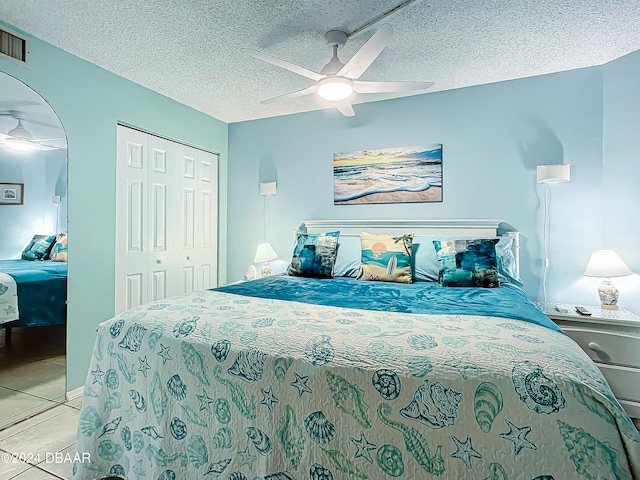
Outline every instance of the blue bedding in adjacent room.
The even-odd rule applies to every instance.
[[[366,309],[405,313],[457,315],[474,315],[500,317],[523,320],[558,331],[563,331],[529,301],[525,293],[517,287],[510,285],[504,285],[500,288],[449,288],[441,287],[434,282],[417,282],[409,285],[390,282],[381,282],[359,281],[352,278],[315,279],[282,275],[278,275],[247,282],[230,285],[214,289],[218,291],[253,297],[287,300],[320,305]],[[358,304],[353,304],[356,297]]]
[[[0,271],[12,277],[17,284],[19,319],[11,322],[3,323],[0,328],[27,327],[64,324],[66,320],[67,278],[67,262],[12,260],[1,260],[0,265]]]

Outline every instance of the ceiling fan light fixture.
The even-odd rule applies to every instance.
[[[318,84],[317,93],[323,98],[330,101],[340,101],[349,97],[352,93],[353,89],[351,81],[342,77],[328,77],[321,80]]]
[[[27,139],[17,138],[10,138],[5,141],[5,145],[15,150],[22,151],[31,151],[35,150],[35,145]]]
[[[17,139],[27,140],[31,140],[33,137],[31,133],[22,125],[22,119],[18,118],[18,125],[7,133],[8,135]]]

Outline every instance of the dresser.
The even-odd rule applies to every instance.
[[[591,358],[601,370],[616,397],[638,427],[640,423],[640,316],[625,310],[605,310],[595,306],[585,306],[592,316],[584,316],[577,313],[573,305],[535,303],[539,308],[571,337]],[[554,305],[566,308],[567,312],[559,312]]]

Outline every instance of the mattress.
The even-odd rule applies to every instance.
[[[537,311],[530,320],[457,311],[441,312],[435,291],[428,290],[435,312],[389,311],[389,304],[402,305],[400,297],[377,311],[367,299],[353,295],[343,282],[342,296],[351,299],[350,307],[238,294],[270,285],[272,291],[281,280],[272,279],[174,297],[135,308],[99,325],[84,392],[76,447],[92,461],[74,464],[74,479],[92,480],[104,475],[165,480],[201,478],[246,479],[324,479],[442,478],[515,479],[632,478],[640,474],[640,436],[592,361],[566,334],[538,323]],[[404,295],[378,282],[368,282],[369,296]],[[468,289],[440,289],[448,295],[470,296]],[[412,301],[428,294],[413,286]],[[524,293],[518,316],[529,309]],[[500,293],[492,292],[489,302],[499,302]],[[310,290],[325,288],[311,281]],[[356,289],[366,282],[351,281]]]

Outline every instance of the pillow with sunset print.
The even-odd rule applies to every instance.
[[[377,235],[366,233],[361,233],[361,264],[356,279],[366,281],[381,281],[403,283],[412,283],[412,273],[411,258],[413,234],[408,234],[400,236],[382,235]]]
[[[58,262],[67,262],[67,254],[68,250],[67,245],[67,233],[60,233],[57,237],[55,242],[51,250],[49,257],[51,261]]]

